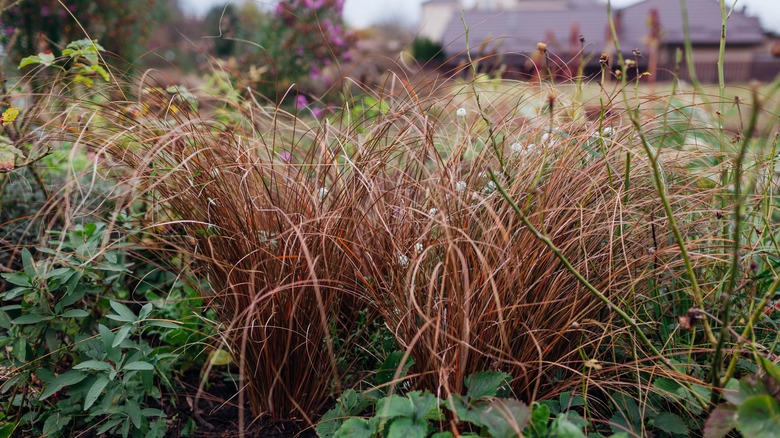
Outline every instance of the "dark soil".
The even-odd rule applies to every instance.
[[[230,380],[224,370],[212,369],[203,391],[198,395],[199,377],[200,369],[189,369],[179,381],[179,393],[170,394],[170,399],[175,399],[175,405],[172,403],[165,407],[169,422],[167,437],[181,437],[185,436],[209,438],[226,437],[236,437],[240,435],[238,400],[236,383]],[[256,420],[252,418],[248,403],[245,407],[244,432],[246,437],[281,438],[295,437],[304,438],[317,438],[313,429],[304,423],[271,421],[262,417]]]

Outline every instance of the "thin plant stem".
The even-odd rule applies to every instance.
[[[511,198],[493,171],[489,171],[490,178],[496,185],[497,189],[501,195],[507,202],[523,223],[533,235],[547,246],[564,266],[577,280],[581,284],[587,289],[611,310],[615,312],[633,331],[643,345],[651,351],[654,356],[659,359],[662,364],[671,370],[676,371],[671,361],[665,360],[660,352],[647,337],[641,329],[634,318],[629,315],[618,306],[613,303],[607,296],[592,285],[571,263],[568,259],[552,241],[544,234],[539,231]],[[706,401],[691,388],[686,382],[681,382],[697,400],[702,407],[706,409],[708,405]]]
[[[691,291],[694,301],[699,308],[704,308],[703,298],[684,239],[676,220],[668,197],[658,161],[659,149],[658,153],[654,153],[647,139],[638,116],[638,109],[633,109],[629,107],[627,113],[644,149],[650,163],[655,186],[676,241],[691,285]],[[607,6],[609,23],[618,56],[622,65],[623,60],[611,11],[611,1],[608,1]],[[706,319],[704,325],[707,336],[711,343],[715,344],[717,341]],[[621,90],[624,100],[628,105],[628,99],[624,86]],[[624,82],[626,75],[622,75]]]
[[[743,219],[741,210],[744,202],[744,195],[742,191],[742,179],[744,158],[756,127],[760,106],[757,88],[753,88],[753,107],[747,130],[743,135],[741,145],[735,161],[734,180],[734,196],[735,200],[734,213],[734,224],[731,260],[728,279],[721,297],[721,309],[719,317],[721,324],[721,329],[714,353],[711,371],[711,380],[714,387],[719,388],[722,382],[719,375],[724,345],[730,323],[731,298],[735,287],[740,268],[741,232]],[[712,391],[712,402],[716,403],[719,395],[716,391]]]

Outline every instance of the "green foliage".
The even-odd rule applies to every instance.
[[[131,0],[120,2],[116,0],[70,0],[66,3],[55,0],[22,0],[9,5],[4,3],[0,25],[0,43],[7,44],[10,36],[17,32],[16,47],[11,47],[13,52],[22,56],[39,50],[42,45],[47,48],[62,47],[68,41],[84,36],[85,33],[111,47],[113,52],[130,59],[144,51],[143,44],[154,28],[149,22],[161,23],[171,15],[171,4],[158,0]]]
[[[66,48],[62,52],[62,65],[55,64],[56,59],[54,55],[50,53],[40,53],[37,55],[25,57],[20,61],[19,68],[22,68],[33,65],[41,65],[45,67],[56,66],[71,77],[73,82],[83,84],[88,87],[92,87],[94,82],[92,77],[99,77],[107,82],[110,76],[101,63],[100,52],[106,51],[97,41],[86,39],[81,39],[69,43]]]
[[[362,395],[350,389],[344,392],[337,401],[336,405],[323,416],[316,428],[319,438],[360,437],[370,438],[374,437],[445,438],[453,436],[445,419],[444,407],[457,419],[463,431],[459,436],[478,436],[468,430],[480,430],[480,436],[503,438],[524,436],[531,437],[585,437],[583,430],[588,424],[586,420],[570,420],[565,413],[551,419],[550,408],[535,402],[530,408],[518,400],[499,396],[511,379],[507,373],[487,371],[469,376],[465,382],[467,390],[465,395],[453,395],[447,400],[441,400],[430,392],[412,391],[402,395],[373,391]],[[398,364],[398,356],[402,352],[396,352],[385,361],[383,368],[387,369],[389,364]],[[373,415],[366,418],[357,416],[365,413],[370,407],[374,407]],[[406,368],[400,373],[405,376]]]
[[[161,408],[162,387],[170,387],[169,375],[175,355],[156,351],[143,336],[147,331],[178,328],[178,324],[152,318],[153,306],[150,302],[136,311],[112,298],[126,294],[124,279],[129,272],[125,244],[116,241],[109,251],[101,247],[107,229],[104,223],[88,223],[65,232],[52,234],[51,245],[37,249],[38,254],[50,257],[36,259],[28,249],[22,249],[23,270],[1,275],[13,288],[0,294],[0,345],[4,346],[6,354],[0,357],[0,366],[18,371],[2,385],[1,392],[11,395],[4,403],[4,412],[14,412],[26,428],[48,436],[70,435],[72,430],[83,430],[85,426],[96,424],[98,434],[163,436],[166,427]]]
[[[412,43],[411,49],[413,57],[418,61],[423,62],[434,62],[438,63],[446,61],[446,55],[441,44],[423,37],[421,38],[416,38]]]
[[[237,68],[233,73],[237,89],[242,90],[249,86],[271,101],[279,101],[283,95],[288,94],[289,87],[294,84],[301,90],[321,92],[333,81],[334,73],[329,71],[330,66],[351,58],[350,49],[353,42],[352,33],[346,29],[343,20],[343,0],[325,0],[314,2],[299,0],[280,0],[273,11],[264,11],[247,2],[239,8],[231,6],[219,6],[212,9],[207,16],[207,24],[212,35],[221,37],[215,39],[215,49],[221,56],[234,55],[238,63],[226,64],[224,68]],[[232,42],[226,38],[236,38]]]
[[[761,365],[765,374],[761,380],[754,376],[746,376],[723,395],[728,402],[718,405],[710,414],[704,428],[704,437],[709,438],[725,438],[732,430],[736,430],[746,437],[753,437],[768,438],[777,436],[777,432],[780,428],[780,403],[777,398],[777,390],[780,386],[780,366],[760,356],[757,360]]]

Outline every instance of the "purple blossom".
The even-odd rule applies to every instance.
[[[312,116],[316,119],[321,119],[324,114],[324,109],[320,107],[315,107],[311,109]]]
[[[312,66],[310,70],[309,75],[310,79],[316,81],[320,79],[322,74],[321,70],[316,66]]]
[[[285,163],[290,163],[292,160],[293,156],[291,152],[287,151],[284,151],[279,154],[280,159]]]
[[[295,101],[295,108],[299,110],[306,107],[308,104],[308,100],[304,95],[300,94],[296,96]]]

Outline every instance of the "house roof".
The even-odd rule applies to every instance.
[[[605,49],[611,41],[605,5],[588,0],[575,0],[569,2],[569,9],[565,11],[491,11],[469,10],[464,14],[469,30],[468,35],[472,52],[487,51],[498,46],[501,53],[527,53],[536,49],[537,42],[544,41],[552,52],[561,56],[580,50],[579,34],[586,38],[585,54],[599,53]],[[646,0],[616,12],[621,47],[626,54],[635,48],[645,51],[647,46],[644,40],[648,32],[648,18],[652,9],[657,9],[663,31],[663,44],[678,45],[684,41],[681,12],[679,0]],[[719,44],[721,22],[719,6],[717,0],[687,0],[692,43],[698,45]],[[729,19],[727,31],[727,42],[732,45],[759,45],[766,39],[757,18],[749,17],[735,10]],[[443,39],[448,55],[452,56],[464,51],[466,47],[466,33],[459,13],[452,17],[446,28]],[[481,49],[476,47],[482,43]]]
[[[683,29],[682,10],[679,0],[646,0],[621,10],[621,19],[625,34],[625,41],[632,46],[640,46],[642,38],[647,32],[648,17],[653,9],[658,11],[659,19],[663,33],[662,39],[666,44],[677,45],[683,44],[685,40]],[[721,13],[718,2],[714,0],[687,0],[688,18],[692,44],[719,44],[721,29]],[[746,16],[743,12],[736,10],[731,15],[727,24],[727,44],[743,45],[760,44],[766,39],[758,18]],[[625,32],[626,29],[642,29],[642,32]]]
[[[586,41],[586,51],[600,52],[606,45],[608,15],[600,8],[575,8],[565,11],[466,11],[465,20],[469,28],[468,37],[472,51],[477,52],[476,46],[483,42],[486,50],[499,45],[502,53],[512,52],[525,53],[535,50],[538,42],[544,41],[553,53],[561,53],[580,49],[579,35],[583,35]],[[464,51],[466,47],[466,34],[460,15],[452,18],[445,31],[443,38],[447,54],[454,55]]]

